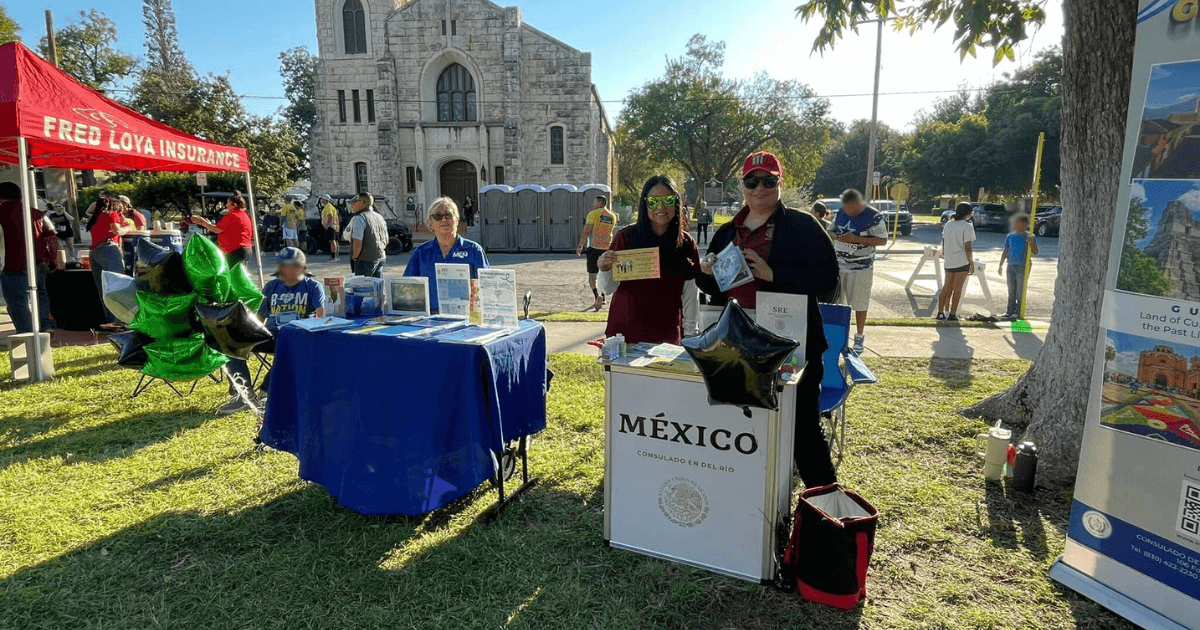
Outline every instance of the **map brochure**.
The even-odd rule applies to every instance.
[[[740,248],[731,242],[716,257],[716,262],[711,269],[721,291],[725,292],[732,288],[751,282],[754,278],[750,269]]]
[[[428,278],[421,276],[386,275],[384,279],[384,288],[387,307],[384,314],[403,317],[418,315],[425,316],[430,315],[430,306]]]
[[[478,273],[480,308],[482,325],[494,329],[515,329],[519,326],[518,319],[516,288],[516,271],[509,269],[480,269]]]
[[[612,276],[614,281],[628,281],[646,279],[655,279],[661,276],[659,252],[659,247],[632,249],[615,251],[616,259],[612,268]]]
[[[286,325],[295,326],[312,332],[337,329],[350,327],[355,325],[354,321],[336,317],[328,317],[300,319],[295,320]]]
[[[326,297],[326,313],[330,315],[344,316],[345,312],[345,302],[344,279],[340,277],[329,277],[323,279]]]
[[[807,322],[808,296],[759,291],[756,297],[755,323],[773,333],[793,340],[801,344],[790,357],[788,363],[797,368],[804,363]]]
[[[440,313],[446,315],[457,317],[464,320],[469,317],[471,284],[470,266],[465,264],[435,263],[435,277]]]

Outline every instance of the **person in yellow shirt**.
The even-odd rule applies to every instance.
[[[285,203],[282,213],[282,228],[284,244],[288,247],[299,247],[299,228],[303,220],[303,213],[296,205],[300,203],[297,201],[289,203]]]
[[[339,260],[340,246],[339,242],[340,224],[340,218],[337,209],[333,206],[331,197],[326,194],[320,196],[319,200],[324,202],[321,214],[322,224],[325,231],[325,237],[328,241],[331,254],[330,262],[336,262]]]
[[[606,296],[597,289],[597,275],[599,271],[598,260],[609,248],[612,242],[618,218],[616,214],[607,208],[608,202],[607,197],[598,194],[594,201],[593,209],[587,216],[582,234],[577,249],[577,255],[583,254],[586,246],[587,260],[587,269],[589,276],[589,283],[595,299],[595,307],[598,312],[604,305]]]

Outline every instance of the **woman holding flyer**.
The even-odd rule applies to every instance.
[[[679,343],[684,330],[694,332],[694,322],[684,319],[694,319],[698,297],[693,284],[699,269],[698,248],[688,231],[680,193],[674,181],[667,175],[656,175],[646,182],[641,193],[637,223],[620,231],[615,237],[609,249],[598,261],[600,292],[612,295],[605,336],[623,334],[628,343]]]
[[[435,265],[439,263],[464,264],[469,265],[471,278],[476,278],[478,269],[490,267],[483,249],[479,244],[458,235],[459,210],[455,202],[448,197],[442,197],[432,201],[427,218],[428,226],[434,234],[435,238],[417,247],[412,253],[404,273],[405,276],[423,276],[429,279],[430,308],[432,312],[440,312]]]

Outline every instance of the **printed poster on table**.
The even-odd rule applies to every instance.
[[[435,263],[435,279],[437,287],[440,314],[465,318],[469,318],[471,287],[471,277],[469,265],[463,264]]]
[[[478,274],[479,294],[482,325],[490,328],[515,329],[519,326],[516,293],[516,271],[509,269],[479,269]]]
[[[1051,568],[1051,576],[1148,628],[1200,628],[1200,440],[1200,18],[1195,0],[1142,0],[1139,10],[1124,155],[1090,399],[1064,556]]]
[[[807,322],[808,296],[759,291],[756,295],[755,323],[771,332],[799,343],[799,347],[789,356],[788,364],[796,368],[804,362],[807,331]]]
[[[656,247],[614,251],[616,258],[612,268],[612,276],[615,281],[629,281],[647,279],[655,279],[661,277],[660,264],[660,250]]]

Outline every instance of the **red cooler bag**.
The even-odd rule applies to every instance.
[[[866,595],[867,568],[873,549],[878,513],[872,505],[856,493],[836,484],[806,490],[801,495],[794,519],[792,534],[784,555],[784,579],[795,581],[799,593],[805,600],[846,610],[855,608]]]

